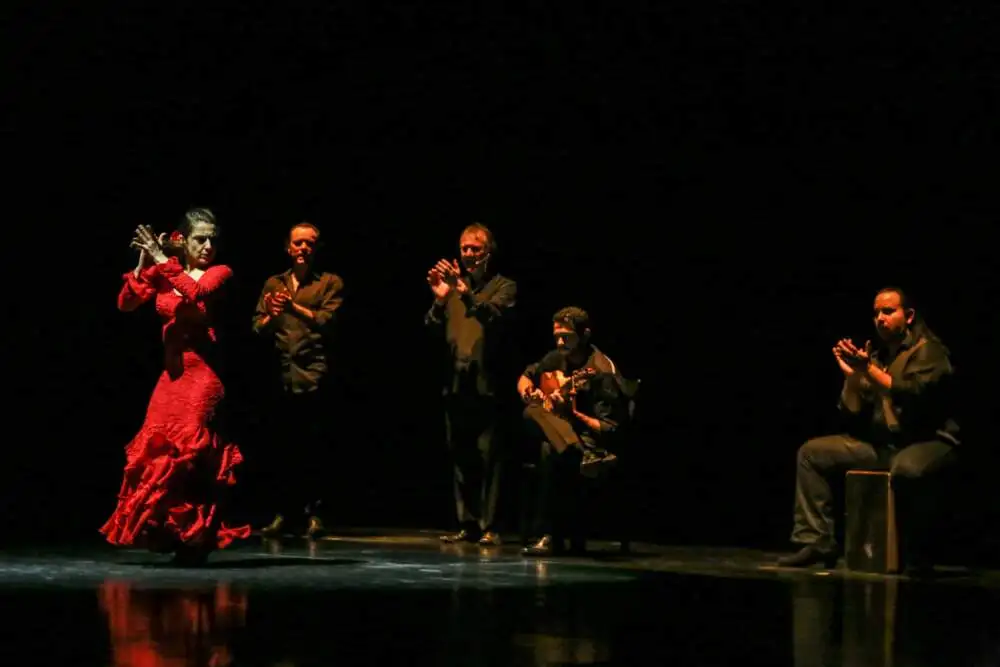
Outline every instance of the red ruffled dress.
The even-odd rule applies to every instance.
[[[155,297],[155,306],[164,323],[162,333],[165,351],[165,367],[152,394],[143,426],[126,448],[127,461],[116,510],[100,530],[111,544],[144,546],[156,551],[173,551],[182,547],[210,550],[227,546],[233,539],[249,537],[250,526],[230,527],[221,521],[219,505],[228,487],[235,484],[234,470],[243,460],[238,446],[223,439],[214,427],[216,412],[224,396],[224,386],[205,358],[216,342],[210,318],[212,298],[232,275],[231,269],[222,265],[211,266],[196,280],[186,274],[176,257],[141,271],[139,277],[127,272],[118,300],[119,309],[129,312]]]

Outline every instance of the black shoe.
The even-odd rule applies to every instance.
[[[261,535],[265,537],[272,538],[280,537],[282,534],[282,528],[284,527],[285,521],[281,514],[277,514],[274,518],[271,524],[261,529]]]
[[[457,534],[441,536],[440,540],[445,543],[450,544],[462,542],[476,543],[479,539],[479,535],[471,533],[469,530],[463,529]]]
[[[822,564],[825,569],[835,569],[839,557],[835,551],[824,551],[812,545],[807,545],[794,554],[778,558],[777,565],[783,567],[809,567],[816,564]]]
[[[318,517],[313,516],[309,518],[309,522],[306,534],[307,539],[313,540],[314,539],[318,539],[322,537],[326,534],[326,530],[322,522]]]
[[[556,544],[550,535],[545,535],[535,543],[522,549],[522,555],[539,556],[544,556],[551,555],[557,552]]]
[[[490,531],[486,531],[479,540],[478,545],[487,547],[500,546],[502,543],[500,537],[497,533]]]

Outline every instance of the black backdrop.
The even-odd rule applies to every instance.
[[[430,297],[422,277],[436,258],[453,255],[459,230],[474,219],[492,226],[502,246],[503,271],[520,282],[519,349],[525,362],[546,350],[552,311],[571,302],[592,311],[598,344],[630,375],[644,378],[642,515],[645,536],[675,543],[781,545],[789,530],[795,447],[832,426],[839,378],[829,350],[837,336],[870,336],[870,298],[883,283],[900,283],[921,298],[932,326],[951,344],[963,376],[970,444],[977,445],[959,508],[967,539],[997,511],[989,474],[996,280],[990,157],[994,142],[995,74],[983,57],[989,17],[967,14],[852,19],[805,15],[752,15],[732,4],[702,3],[699,10],[616,8],[601,15],[538,9],[533,15],[370,8],[335,2],[322,8],[197,14],[167,7],[114,15],[78,8],[16,15],[5,126],[12,165],[6,211],[20,268],[10,282],[9,427],[3,489],[8,539],[93,534],[113,505],[125,443],[138,427],[161,360],[154,313],[119,314],[113,305],[121,274],[135,263],[128,243],[137,222],[165,229],[189,206],[211,206],[224,226],[220,258],[237,274],[222,326],[231,406],[249,462],[244,492],[252,500],[262,414],[258,393],[261,352],[248,328],[262,280],[285,267],[280,243],[290,223],[309,218],[324,230],[325,265],[347,281],[340,356],[351,399],[324,460],[332,483],[353,500],[338,507],[337,523],[446,527],[453,519],[441,421],[421,319]]]

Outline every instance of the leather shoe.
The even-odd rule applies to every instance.
[[[278,514],[274,518],[271,524],[261,529],[261,534],[266,537],[280,537],[282,534],[282,529],[285,523],[282,515]]]
[[[778,559],[777,565],[784,567],[809,567],[813,565],[821,563],[825,569],[834,569],[837,563],[838,557],[837,553],[833,551],[824,551],[812,545],[807,545],[795,553]]]
[[[490,531],[486,531],[478,542],[480,546],[500,546],[502,543],[500,537],[497,533]]]
[[[326,530],[321,520],[317,517],[314,516],[309,518],[309,524],[306,533],[306,537],[309,539],[318,539],[326,534]]]
[[[474,543],[478,541],[478,536],[471,533],[467,529],[462,529],[459,533],[451,535],[440,536],[440,541],[450,544],[460,542],[467,542]]]
[[[545,535],[535,543],[522,549],[522,554],[524,555],[543,556],[552,554],[555,550],[555,545],[551,536]]]

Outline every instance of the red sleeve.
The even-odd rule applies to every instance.
[[[232,271],[228,266],[220,265],[213,266],[206,270],[199,280],[195,280],[185,273],[176,257],[171,257],[168,261],[159,265],[160,274],[186,299],[190,301],[201,301],[211,295],[224,285],[232,275]]]
[[[159,274],[157,266],[153,265],[141,271],[137,278],[132,270],[123,275],[123,284],[118,296],[118,306],[119,310],[127,312],[137,308],[152,298],[156,293],[155,282]]]

